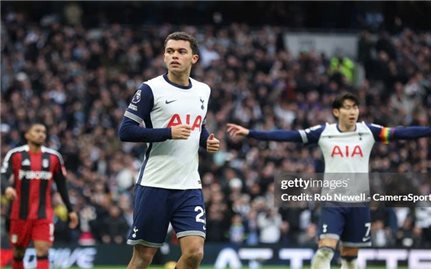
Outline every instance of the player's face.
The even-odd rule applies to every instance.
[[[45,143],[46,137],[46,127],[43,125],[39,124],[35,124],[26,132],[25,137],[29,143],[39,146],[43,145]]]
[[[190,73],[191,68],[192,64],[196,63],[198,60],[198,55],[193,54],[189,41],[181,40],[171,40],[173,39],[167,41],[164,53],[164,61],[167,67],[169,72],[182,73]]]
[[[338,118],[338,121],[339,125],[346,127],[347,130],[351,130],[353,128],[357,121],[359,116],[359,108],[357,104],[356,104],[351,100],[348,99],[344,101],[342,106],[338,109],[334,109],[333,111],[334,115]]]

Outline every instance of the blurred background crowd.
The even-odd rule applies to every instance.
[[[300,15],[306,13],[295,5],[284,14],[279,2],[272,4],[273,23],[261,24],[255,19],[252,23],[236,22],[221,11],[208,14],[211,23],[202,23],[197,15],[194,21],[184,15],[186,25],[171,21],[163,23],[147,9],[140,18],[132,3],[120,17],[124,20],[111,21],[113,10],[90,2],[50,4],[50,12],[42,12],[42,7],[33,6],[32,12],[20,8],[19,4],[2,6],[1,51],[1,157],[13,147],[23,144],[23,133],[31,121],[38,119],[47,124],[49,135],[47,145],[61,152],[65,160],[71,200],[80,217],[80,229],[68,230],[66,220],[66,211],[58,195],[54,197],[56,208],[56,243],[103,244],[124,244],[132,221],[132,204],[134,180],[145,154],[145,144],[119,142],[117,128],[137,86],[143,81],[164,73],[162,50],[164,38],[172,31],[183,30],[195,35],[200,45],[200,62],[193,68],[192,77],[210,84],[212,92],[207,119],[207,129],[214,132],[222,142],[221,151],[213,155],[200,153],[200,170],[206,202],[207,226],[207,242],[226,242],[249,245],[264,244],[281,244],[291,246],[316,247],[318,208],[278,208],[274,206],[274,176],[281,172],[323,172],[322,155],[318,147],[291,143],[260,142],[255,140],[232,141],[226,134],[226,122],[233,122],[259,130],[284,129],[302,129],[326,122],[334,122],[330,108],[334,95],[347,90],[358,95],[361,102],[361,120],[387,126],[410,125],[431,125],[431,32],[427,25],[406,25],[398,16],[388,25],[386,15],[376,11],[367,13],[346,26],[359,35],[357,57],[346,57],[341,50],[329,56],[312,50],[293,55],[283,40],[284,27],[280,18],[290,15],[289,23],[296,27],[310,27]],[[373,245],[380,247],[431,247],[431,208],[377,208],[373,210]],[[370,165],[371,171],[400,173],[413,172],[431,174],[431,146],[428,138],[415,141],[377,144],[373,150]],[[1,197],[2,235],[5,240],[4,223],[8,201]],[[212,2],[196,2],[197,7],[205,15]],[[420,191],[431,194],[431,184],[424,182]],[[173,8],[181,8],[193,2],[172,2]],[[337,27],[337,23],[322,16],[319,21],[334,22],[324,27]],[[175,242],[175,236],[171,235],[166,241]],[[177,18],[171,9],[168,17]],[[158,4],[151,3],[156,11]]]

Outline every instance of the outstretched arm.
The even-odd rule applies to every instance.
[[[236,124],[228,123],[227,128],[229,135],[235,138],[240,137],[249,137],[254,138],[260,140],[271,141],[294,142],[304,142],[299,131],[294,130],[294,131],[285,130],[267,131],[262,131],[250,130],[246,128]]]
[[[419,138],[424,137],[431,137],[431,126],[419,126],[397,127],[391,128],[373,124],[370,125],[368,125],[371,130],[376,141],[379,141],[385,143],[389,143],[389,141],[398,140],[410,140]]]
[[[413,126],[409,127],[400,127],[394,128],[394,139],[415,139],[423,137],[431,137],[431,126]]]
[[[230,123],[228,123],[227,126],[227,131],[230,136],[234,138],[238,138],[248,136],[249,132],[250,132],[249,129],[246,128],[236,124]]]

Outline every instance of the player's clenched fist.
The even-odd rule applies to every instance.
[[[207,150],[209,153],[213,153],[218,151],[220,147],[220,141],[216,138],[215,137],[213,133],[211,133],[207,140]]]
[[[74,229],[78,226],[79,222],[78,216],[76,212],[72,211],[71,213],[70,211],[68,215],[69,219],[69,228]]]
[[[5,195],[7,199],[12,200],[14,200],[16,197],[17,196],[16,191],[15,189],[11,187],[7,187],[5,191]]]
[[[248,129],[236,124],[228,123],[227,126],[227,130],[228,134],[234,138],[247,136],[249,133],[249,129]]]
[[[183,125],[178,125],[171,127],[172,140],[173,139],[186,139],[190,136],[191,132],[191,126],[182,124]]]

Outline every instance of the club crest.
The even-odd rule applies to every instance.
[[[138,90],[135,94],[132,100],[132,103],[138,103],[141,99],[141,90]]]

